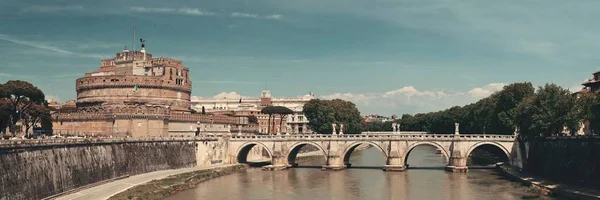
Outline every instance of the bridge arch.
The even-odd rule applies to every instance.
[[[320,145],[314,142],[310,142],[306,141],[308,142],[299,142],[292,145],[287,154],[288,163],[291,164],[295,164],[296,162],[297,155],[302,147],[306,146],[307,145],[313,146],[317,148],[321,151],[323,159],[324,159],[324,164],[327,164],[327,153],[324,148]]]
[[[344,164],[349,164],[350,157],[353,151],[359,146],[363,144],[367,144],[372,146],[380,151],[384,157],[385,158],[387,164],[388,156],[385,150],[378,144],[374,142],[366,141],[358,141],[360,142],[355,142],[347,146],[343,153],[344,159]]]
[[[450,155],[447,149],[445,148],[440,144],[436,142],[433,142],[423,141],[421,142],[417,142],[410,145],[409,146],[403,156],[404,164],[406,165],[408,161],[408,157],[410,153],[415,147],[424,145],[428,146],[432,146],[437,148],[440,149],[446,161],[446,164],[449,163]]]
[[[506,160],[506,162],[509,162],[510,160],[510,153],[504,146],[497,142],[491,142],[488,141],[484,142],[479,142],[471,146],[467,152],[466,153],[465,157],[467,158],[470,156],[473,151],[479,147],[487,146],[501,150],[503,153],[503,155],[497,155],[496,154],[498,153],[490,152],[491,153],[496,155],[497,156],[505,156]]]
[[[270,158],[272,158],[273,155],[271,150],[264,144],[260,142],[247,142],[240,146],[236,152],[236,159],[238,163],[246,163],[248,162],[247,159],[249,152],[250,154],[251,149],[257,145],[258,145],[264,148],[268,153]]]

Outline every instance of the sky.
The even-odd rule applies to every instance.
[[[580,84],[599,70],[600,28],[596,22],[600,17],[600,1],[592,0],[565,1],[557,0],[524,1],[454,0],[223,0],[216,1],[200,0],[159,1],[155,0],[105,0],[101,1],[83,0],[0,0],[0,82],[17,79],[29,81],[43,90],[47,97],[62,102],[76,98],[75,80],[87,72],[98,70],[101,59],[110,58],[127,46],[131,49],[133,37],[132,28],[135,23],[136,39],[145,38],[147,49],[155,57],[170,57],[181,60],[189,68],[194,97],[209,98],[217,95],[238,96],[259,96],[262,89],[269,89],[275,97],[292,97],[312,93],[323,99],[341,98],[355,103],[363,115],[370,114],[386,115],[434,111],[472,103],[491,94],[509,83],[529,81],[538,86],[548,83],[554,83],[573,90],[580,89]]]

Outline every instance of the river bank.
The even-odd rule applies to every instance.
[[[268,161],[257,160],[251,164],[225,165],[209,169],[203,169],[195,171],[172,175],[162,179],[154,180],[132,187],[109,198],[110,200],[125,199],[161,199],[175,194],[181,191],[187,190],[195,188],[197,184],[215,178],[239,172],[245,171],[249,166],[260,165],[263,163]],[[306,162],[320,159],[324,159],[323,154],[319,151],[311,151],[298,154],[297,162]],[[362,150],[367,149],[368,145],[360,149]]]
[[[600,192],[595,190],[573,187],[564,184],[560,184],[537,177],[531,175],[527,173],[519,171],[509,166],[497,165],[496,169],[506,178],[512,181],[516,181],[529,186],[541,194],[546,196],[557,197],[565,197],[571,199],[592,199],[596,200],[600,199]]]
[[[162,199],[184,190],[195,188],[197,184],[214,178],[239,172],[246,170],[247,166],[240,164],[239,165],[227,166],[219,167],[221,168],[206,169],[185,173],[170,176],[166,178],[158,180],[154,180],[131,188],[109,198],[110,200],[131,199],[142,199],[146,200],[153,199]]]

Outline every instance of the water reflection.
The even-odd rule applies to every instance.
[[[263,171],[259,169],[251,169],[246,172],[231,175],[218,178],[199,184],[196,189],[182,192],[167,199],[213,199],[244,200],[248,199],[315,200],[319,199],[342,200],[375,199],[411,199],[450,199],[454,200],[485,199],[518,199],[531,194],[526,192],[527,188],[500,178],[493,170],[470,170],[468,174],[449,173],[442,170],[446,159],[435,153],[435,148],[424,146],[419,146],[412,151],[407,161],[412,167],[436,167],[440,169],[410,169],[404,172],[385,172],[380,169],[386,161],[376,149],[370,149],[354,152],[350,160],[354,168],[341,171],[323,171],[318,168],[296,168],[283,171]],[[322,160],[317,160],[312,162],[302,163],[303,166],[322,166]],[[374,168],[360,168],[368,165]]]

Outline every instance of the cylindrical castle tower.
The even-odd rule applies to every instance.
[[[127,108],[138,107],[139,112],[145,113],[160,110],[175,112],[186,113],[190,112],[191,81],[189,79],[189,69],[183,66],[182,62],[171,58],[153,58],[151,54],[146,53],[145,46],[142,42],[142,49],[139,51],[129,51],[126,49],[121,52],[116,54],[114,58],[101,61],[101,65],[99,70],[85,74],[85,76],[76,80],[77,102],[78,110],[98,112],[98,111],[117,112]],[[154,107],[148,111],[142,108]]]

